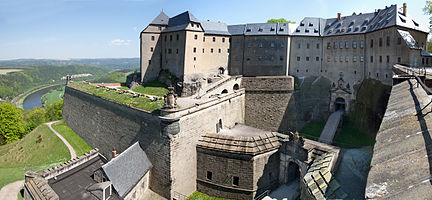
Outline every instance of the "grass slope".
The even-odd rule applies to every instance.
[[[57,165],[70,159],[70,154],[67,148],[61,140],[53,133],[50,130],[46,125],[40,125],[33,131],[28,134],[22,139],[12,143],[0,146],[0,188],[7,184],[15,181],[24,179],[24,173],[29,170],[34,171],[41,171]],[[42,139],[40,143],[38,141],[38,137],[40,134]]]
[[[137,87],[133,90],[135,92],[142,93],[150,95],[159,96],[163,97],[164,95],[168,93],[167,85],[163,83],[156,81],[152,81],[154,82],[149,82],[144,84]]]
[[[70,128],[68,127],[64,121],[65,120],[61,120],[60,122],[52,126],[55,130],[63,136],[69,143],[73,147],[77,154],[77,156],[80,156],[84,154],[93,149],[90,145],[89,145],[79,136]]]
[[[86,92],[90,94],[104,98],[118,103],[148,111],[157,113],[157,109],[158,110],[162,108],[164,103],[163,100],[159,100],[152,103],[149,99],[140,97],[141,98],[135,98],[131,95],[125,94],[119,94],[115,91],[105,91],[105,89],[100,88],[96,88],[95,86],[88,84],[87,84],[80,82],[74,82],[68,85],[69,86],[78,90]]]
[[[63,100],[64,90],[65,92],[65,87],[59,87],[61,88],[54,89],[42,96],[43,105],[46,105],[52,102],[61,100],[62,98]]]
[[[230,199],[214,197],[209,196],[203,193],[196,191],[192,194],[192,195],[187,198],[187,200],[230,200]]]

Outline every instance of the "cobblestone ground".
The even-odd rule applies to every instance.
[[[341,161],[338,169],[336,173],[336,178],[339,182],[344,192],[345,192],[349,195],[347,199],[364,199],[364,195],[370,163],[372,155],[372,147],[365,147],[358,149],[341,149]]]

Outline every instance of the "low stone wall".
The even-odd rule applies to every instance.
[[[111,158],[111,152],[114,146],[119,154],[120,153],[139,140],[149,159],[154,166],[151,171],[152,177],[150,188],[154,191],[166,197],[170,196],[170,185],[171,181],[170,174],[171,163],[170,160],[171,150],[169,137],[161,133],[161,121],[158,116],[153,115],[147,112],[135,109],[74,89],[70,87],[66,87],[64,98],[63,113],[63,118],[69,127],[73,130],[90,145],[94,148],[98,148],[103,155],[107,158]]]

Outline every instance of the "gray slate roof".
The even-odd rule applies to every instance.
[[[124,198],[129,192],[144,175],[151,169],[152,165],[143,149],[142,149],[138,141],[136,143],[131,146],[119,155],[104,165],[103,164],[102,168],[110,181],[111,181],[115,189],[120,196]]]
[[[399,33],[408,46],[409,48],[414,49],[421,49],[418,45],[414,38],[412,36],[409,32],[401,30],[398,30]]]
[[[432,57],[432,54],[424,50],[421,51],[421,56],[423,56]]]
[[[169,17],[163,12],[162,12],[149,24],[158,25],[168,25],[169,19]]]
[[[208,21],[200,21],[200,23],[206,34],[210,34],[225,35],[230,35],[230,33],[228,31],[227,25],[225,23]]]
[[[228,30],[231,35],[290,35],[297,25],[288,23],[256,23],[252,24],[232,25],[228,26]]]
[[[313,18],[307,17],[303,19],[293,33],[293,35],[312,36],[320,36],[320,25],[321,27],[320,21],[321,23],[321,18]]]
[[[189,11],[187,11],[169,19],[169,21],[168,25],[171,26],[176,26],[190,23],[191,22],[195,22],[199,23],[200,21],[193,16]]]

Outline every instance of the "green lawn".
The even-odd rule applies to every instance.
[[[76,156],[80,156],[84,154],[93,149],[90,145],[89,145],[79,136],[70,128],[68,127],[64,121],[65,120],[62,120],[58,123],[51,126],[64,137],[74,149],[78,155]]]
[[[355,125],[349,121],[349,118],[345,117],[344,120],[342,130],[337,134],[335,139],[333,145],[344,148],[357,148],[365,146],[373,146],[375,142],[373,138],[372,138],[364,132],[355,127]],[[312,122],[307,124],[304,128],[299,131],[299,134],[305,138],[317,141],[325,125],[325,122]]]
[[[228,200],[230,199],[222,198],[212,197],[197,191],[195,191],[192,195],[187,198],[187,200]]]
[[[33,131],[28,134],[23,138],[15,142],[1,146],[0,147],[0,188],[7,184],[15,181],[24,179],[24,173],[29,170],[34,171],[41,171],[57,165],[70,159],[70,154],[67,148],[61,140],[53,133],[50,130],[46,125],[40,125]],[[38,138],[40,134],[42,139],[39,144]]]
[[[43,94],[42,100],[44,105],[46,105],[52,102],[62,100],[60,99],[64,99],[63,98],[65,87],[62,87],[55,89],[49,92],[44,95]]]
[[[129,89],[128,87],[118,87],[118,89],[126,90],[130,90]]]
[[[119,94],[115,91],[107,91],[104,89],[100,88],[96,88],[95,86],[81,82],[74,82],[68,85],[68,86],[88,93],[97,96],[125,105],[141,109],[151,112],[158,113],[158,110],[162,108],[164,104],[163,100],[158,100],[153,102],[152,103],[150,99],[141,97],[137,98],[135,98],[131,95],[125,94]]]
[[[163,97],[164,95],[168,93],[167,85],[163,83],[157,81],[153,81],[153,82],[146,83],[135,88],[133,91],[150,95],[159,96]]]

